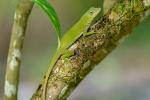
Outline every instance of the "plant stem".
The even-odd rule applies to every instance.
[[[26,0],[19,0],[14,14],[14,20],[12,30],[11,38],[10,42],[9,51],[7,59],[7,63],[5,79],[4,97],[4,100],[17,100],[18,85],[19,75],[19,74],[21,59],[23,43],[25,35],[25,34],[27,23],[28,18],[30,14],[31,10],[33,6],[33,5],[32,1]]]

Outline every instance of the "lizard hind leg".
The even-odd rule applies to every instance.
[[[66,61],[67,60],[68,62],[68,57],[69,57],[74,55],[74,51],[68,50],[67,50],[63,53],[62,58]]]
[[[89,32],[87,32],[83,33],[84,38],[85,37],[96,33],[97,32],[91,31]]]

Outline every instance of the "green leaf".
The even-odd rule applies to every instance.
[[[34,4],[35,3],[45,11],[43,12],[47,12],[46,13],[50,19],[54,27],[57,32],[58,39],[60,40],[61,36],[61,26],[58,18],[56,13],[54,9],[50,4],[48,1],[44,0],[33,0]]]

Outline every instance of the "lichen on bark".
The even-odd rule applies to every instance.
[[[18,85],[20,68],[21,58],[21,54],[23,45],[23,41],[25,36],[25,34],[27,23],[28,18],[32,9],[33,4],[32,1],[28,0],[19,0],[14,14],[14,20],[12,30],[11,38],[10,42],[9,51],[7,59],[7,63],[5,79],[4,96],[4,100],[17,100]]]
[[[99,63],[111,52],[120,44],[120,40],[128,35],[139,23],[143,17],[145,12],[147,9],[144,4],[142,0],[123,0],[125,1],[118,2],[101,18],[93,25],[89,28],[88,32],[93,32],[94,34],[85,37],[83,36],[80,37],[70,48],[69,50],[73,50],[74,51],[74,55],[66,59],[69,59],[67,60],[66,60],[62,57],[59,58],[52,71],[49,76],[48,83],[46,91],[46,96],[47,100],[65,100],[70,94],[74,89],[95,66]],[[42,98],[43,86],[44,83],[41,83],[36,91],[30,100],[34,100]],[[71,48],[73,45],[73,49],[71,49]]]

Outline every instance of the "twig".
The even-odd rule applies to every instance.
[[[4,100],[17,100],[18,85],[19,75],[20,66],[21,58],[21,53],[23,45],[27,23],[28,18],[30,14],[31,10],[33,6],[33,5],[32,1],[26,0],[19,0],[18,2],[14,16],[14,20],[12,29],[12,33],[10,43],[8,56],[7,61],[7,65],[5,79],[4,97]]]

